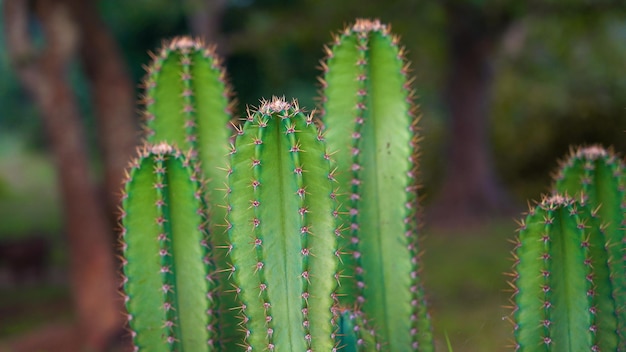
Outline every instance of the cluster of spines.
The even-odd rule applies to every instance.
[[[613,350],[619,344],[619,350],[626,349],[626,262],[623,257],[626,246],[625,218],[626,205],[623,162],[613,152],[597,145],[581,147],[571,151],[569,156],[563,161],[555,178],[554,192],[574,195],[592,209],[594,217],[590,221],[590,225],[599,228],[598,235],[592,239],[591,249],[595,274],[594,278],[597,285],[599,343],[601,350]]]
[[[511,299],[515,339],[515,350],[524,351],[551,350],[572,350],[599,351],[597,332],[597,305],[594,281],[594,271],[590,248],[592,244],[590,238],[597,236],[596,229],[590,227],[587,221],[592,215],[588,208],[565,196],[553,195],[542,200],[540,204],[530,210],[525,219],[520,222],[519,234],[513,251],[514,269],[510,275],[513,280],[509,283],[513,290],[513,295]]]
[[[243,126],[239,129],[231,154],[231,163],[228,169],[228,214],[230,249],[237,292],[243,303],[238,309],[241,313],[243,328],[247,337],[243,345],[246,350],[256,349],[284,351],[317,351],[330,350],[333,346],[331,325],[337,260],[335,232],[337,211],[334,204],[335,195],[332,186],[333,174],[330,168],[329,155],[322,142],[323,138],[313,121],[313,116],[303,114],[296,101],[288,102],[280,98],[274,98],[270,101],[264,101],[258,110],[250,112]]]
[[[202,185],[195,173],[191,158],[165,143],[154,145],[146,145],[140,150],[139,157],[131,162],[124,188],[121,221],[125,302],[135,351],[169,351],[187,349],[198,351],[212,351],[217,345],[214,306],[214,292],[216,284],[212,275],[215,269],[212,259],[206,221],[205,204],[202,194]]]
[[[220,168],[227,162],[227,149],[232,131],[229,127],[234,104],[231,89],[227,81],[225,71],[222,67],[221,60],[216,54],[215,47],[208,47],[200,40],[187,37],[177,37],[164,43],[156,54],[152,54],[152,63],[146,67],[147,74],[143,84],[145,91],[142,101],[144,105],[145,137],[148,143],[166,142],[185,150],[191,150],[191,155],[207,183],[205,193],[209,205],[218,204],[222,195],[218,190],[224,177],[224,171]],[[232,267],[226,256],[226,252],[218,250],[215,257],[222,286],[218,294],[224,298],[220,300],[220,327],[225,342],[229,343],[228,348],[234,348],[234,343],[243,337],[228,333],[236,330],[236,319],[230,307],[237,305],[235,297],[229,290],[229,282],[226,268]],[[226,210],[218,206],[213,206],[208,209],[210,230],[214,237],[214,248],[219,249],[225,247],[228,241],[224,228],[224,221]]]
[[[361,19],[335,37],[332,49],[326,48],[327,58],[321,65],[325,76],[322,80],[323,123],[328,127],[327,139],[331,148],[339,150],[336,155],[339,171],[338,178],[343,194],[340,199],[349,206],[348,213],[341,218],[348,224],[348,233],[339,246],[349,255],[343,259],[340,293],[344,304],[362,306],[386,331],[382,333],[383,339],[389,339],[392,348],[406,348],[404,344],[390,341],[398,337],[411,336],[410,348],[424,350],[432,349],[432,342],[423,289],[419,280],[420,265],[417,238],[418,225],[417,216],[417,111],[413,103],[414,95],[408,75],[409,70],[404,58],[404,50],[398,46],[399,39],[391,34],[389,28],[378,21]],[[381,264],[374,259],[381,256],[378,248],[363,255],[363,246],[376,247],[377,235],[391,242],[397,241],[397,235],[383,233],[387,225],[379,224],[363,230],[365,219],[378,218],[381,214],[365,209],[374,205],[381,194],[364,193],[363,183],[383,183],[388,188],[392,185],[399,187],[406,198],[402,204],[404,208],[393,220],[404,224],[404,230],[396,229],[404,239],[400,239],[410,257],[406,259],[410,266],[409,272],[393,273],[398,276],[407,275],[398,282],[411,281],[397,286],[393,290],[405,288],[410,296],[399,300],[411,306],[411,315],[406,317],[410,324],[408,331],[403,331],[386,317],[378,316],[369,310],[376,310],[375,306],[387,306],[382,302],[371,302],[368,309],[368,297],[381,297],[373,292],[380,283],[393,280],[391,272],[375,278],[372,273],[395,261],[390,258],[383,258]],[[404,155],[401,165],[391,172],[397,173],[396,178],[384,172],[368,178],[365,174],[380,171],[380,158],[386,158],[384,147],[391,156]],[[382,141],[376,134],[391,136],[397,130],[399,140],[406,141],[406,145],[399,146],[392,140]],[[397,97],[386,101],[376,96],[391,90]],[[368,274],[365,262],[371,263]],[[397,150],[389,150],[391,143]],[[397,307],[403,303],[393,302]],[[386,146],[377,144],[385,142]]]

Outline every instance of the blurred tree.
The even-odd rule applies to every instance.
[[[520,6],[518,1],[505,2],[497,0],[491,1],[447,0],[442,3],[447,17],[448,75],[445,92],[445,98],[449,121],[447,152],[445,176],[441,186],[442,190],[431,210],[431,218],[434,222],[450,224],[451,218],[460,223],[472,221],[492,215],[501,215],[512,210],[512,205],[495,171],[489,136],[489,116],[493,78],[492,62],[502,35],[513,20],[520,15]]]
[[[222,30],[221,32],[222,19],[227,8],[227,0],[185,0],[184,3],[186,16],[188,21],[188,25],[191,34],[201,37],[208,43],[217,44],[218,52],[224,56],[224,49],[228,46],[222,39]]]
[[[494,72],[493,65],[501,51],[503,39],[509,30],[530,17],[543,17],[546,22],[570,22],[576,26],[564,26],[555,33],[568,33],[563,37],[576,38],[576,27],[588,32],[594,31],[594,26],[603,26],[616,13],[624,9],[624,4],[617,1],[609,0],[591,2],[574,0],[547,3],[538,1],[463,0],[447,0],[442,3],[447,16],[448,50],[448,78],[445,91],[445,98],[449,124],[446,138],[447,148],[446,167],[440,193],[432,206],[433,221],[443,220],[449,223],[451,217],[460,222],[475,219],[484,219],[490,216],[507,214],[513,209],[511,200],[501,181],[494,163],[494,135],[491,131],[492,124]],[[545,69],[571,73],[575,65],[568,64],[563,60],[553,67],[546,61],[537,65]],[[552,86],[571,87],[568,77],[560,77],[549,82]],[[520,140],[519,130],[515,130],[516,138],[509,134],[509,146],[520,148],[510,144],[514,141],[528,147],[533,147]],[[527,106],[518,99],[526,93],[517,91],[519,97],[506,100],[517,107]],[[535,130],[536,125],[528,124],[533,117],[525,114],[524,125],[527,129]],[[511,160],[512,148],[498,154],[504,159]],[[563,45],[557,42],[551,41],[552,48],[545,48],[548,52]],[[597,45],[607,49],[611,46],[610,41]],[[543,98],[557,102],[554,96],[547,95]],[[576,139],[568,138],[566,144],[577,143]],[[576,58],[576,53],[569,53],[568,58]],[[545,166],[536,170],[545,173]],[[554,132],[564,130],[555,126]],[[518,61],[521,67],[528,62]],[[600,72],[597,67],[590,72]],[[568,106],[570,112],[573,106]]]
[[[7,48],[20,81],[39,107],[56,163],[65,214],[70,253],[70,270],[73,292],[82,340],[85,348],[95,351],[104,350],[121,326],[121,300],[116,292],[118,286],[112,247],[113,239],[110,220],[107,215],[119,199],[113,196],[119,192],[123,170],[134,142],[135,129],[132,120],[134,109],[132,87],[114,42],[102,25],[90,1],[72,0],[5,0],[3,9]],[[68,78],[68,70],[76,54],[80,54],[85,72],[91,84],[103,154],[107,197],[101,202],[90,167],[85,137],[77,102]],[[38,23],[45,43],[39,48],[31,30],[34,21]]]
[[[135,111],[135,91],[125,63],[115,39],[104,25],[93,0],[63,0],[78,31],[78,49],[81,65],[91,88],[90,94],[95,113],[97,134],[104,172],[104,185],[103,190],[106,196],[108,214],[112,215],[116,214],[120,200],[120,186],[124,177],[124,171],[137,143],[137,129],[134,121]]]
[[[566,154],[571,145],[599,143],[613,147],[623,154],[626,150],[626,141],[624,134],[626,123],[626,81],[622,74],[626,57],[626,9],[623,4],[618,6],[591,8],[566,11],[560,16],[556,16],[553,10],[544,12],[534,12],[516,22],[504,39],[502,49],[496,61],[499,71],[495,84],[492,123],[494,130],[492,137],[498,167],[504,180],[520,198],[533,197],[537,198],[541,192],[547,192],[550,181],[549,172],[556,168],[556,160]]]

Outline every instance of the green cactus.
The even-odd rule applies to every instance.
[[[599,348],[604,351],[616,350],[618,337],[615,332],[619,332],[619,350],[626,350],[626,264],[624,260],[624,243],[625,235],[624,224],[625,200],[623,162],[611,152],[599,146],[589,146],[572,151],[567,159],[563,162],[559,171],[555,178],[555,192],[572,195],[582,199],[595,213],[593,226],[602,228],[598,236],[590,238],[591,245],[590,249],[594,270],[594,281],[597,300]]]
[[[209,208],[209,228],[214,238],[215,257],[216,263],[222,270],[233,266],[226,256],[227,250],[216,250],[227,246],[228,238],[225,229],[226,209],[217,205],[223,200],[223,194],[220,190],[227,176],[223,169],[228,160],[228,147],[232,132],[228,125],[231,119],[230,90],[225,78],[225,73],[221,66],[221,60],[216,56],[214,48],[208,48],[200,41],[185,37],[178,37],[164,43],[147,69],[147,75],[144,83],[145,125],[147,142],[154,144],[163,141],[179,147],[184,150],[192,150],[192,156],[198,160],[207,183],[206,192]],[[218,293],[221,297],[220,302],[219,326],[222,332],[223,341],[231,349],[236,348],[236,343],[243,339],[243,335],[238,334],[236,313],[229,308],[238,305],[234,293],[230,292],[230,285],[227,273],[220,271],[218,276],[221,287]]]
[[[232,245],[230,255],[234,264],[232,271],[236,284],[235,290],[244,304],[236,309],[241,315],[247,338],[243,344],[249,350],[290,351],[331,351],[334,345],[332,337],[333,328],[331,323],[337,267],[335,194],[332,185],[333,174],[330,169],[329,156],[312,116],[303,115],[296,101],[290,102],[274,97],[271,101],[264,101],[258,110],[250,113],[244,125],[239,131],[232,151],[228,182],[229,235]]]
[[[377,340],[376,333],[369,325],[363,313],[353,309],[339,309],[337,320],[337,330],[335,334],[337,349],[343,352],[361,352],[380,351],[381,347]]]
[[[125,185],[122,209],[122,244],[124,260],[124,289],[129,322],[136,350],[155,351],[213,351],[216,342],[213,293],[215,288],[212,276],[215,270],[210,258],[210,246],[207,235],[205,209],[201,187],[189,157],[168,145],[162,144],[144,146],[138,159],[133,160]]]
[[[523,351],[598,351],[599,344],[598,324],[602,323],[598,314],[598,301],[603,299],[596,290],[596,273],[606,269],[596,267],[592,256],[593,238],[599,236],[599,228],[593,226],[592,215],[588,207],[583,206],[564,196],[555,195],[545,199],[538,205],[530,210],[526,218],[522,221],[513,255],[515,262],[511,285],[515,289],[512,301],[514,307],[513,316],[516,350]]]
[[[418,254],[417,183],[416,176],[417,158],[416,111],[403,49],[398,46],[398,38],[390,34],[389,28],[378,21],[360,19],[337,36],[322,65],[324,71],[322,109],[328,147],[334,151],[338,169],[337,176],[341,191],[337,200],[350,209],[340,217],[347,228],[339,246],[346,255],[342,259],[339,299],[344,306],[357,306],[374,322],[384,348],[393,351],[433,351],[431,328],[419,273],[421,269]]]

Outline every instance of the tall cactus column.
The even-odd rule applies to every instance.
[[[215,287],[211,276],[215,269],[210,260],[210,249],[206,226],[205,205],[198,180],[188,157],[166,144],[144,146],[139,158],[132,163],[124,189],[122,222],[123,230],[122,243],[123,247],[126,303],[135,351],[214,351],[213,346],[217,341],[215,334],[213,291]]]
[[[229,235],[232,242],[231,256],[237,293],[244,303],[239,309],[248,338],[243,344],[249,349],[285,352],[296,351],[331,351],[333,347],[331,319],[337,266],[335,205],[329,157],[312,117],[302,114],[295,101],[290,103],[282,99],[275,98],[262,104],[258,111],[251,113],[237,136],[232,155],[228,181],[229,218],[230,226]]]
[[[209,226],[213,237],[216,263],[220,269],[226,269],[232,265],[226,258],[227,251],[222,249],[228,242],[225,223],[226,210],[223,204],[223,192],[217,190],[222,188],[226,173],[222,170],[228,159],[228,146],[233,131],[229,127],[231,115],[230,89],[225,77],[225,72],[219,59],[212,48],[208,48],[200,41],[187,37],[177,37],[163,44],[162,48],[153,56],[153,60],[147,68],[147,75],[144,83],[145,91],[144,95],[146,140],[151,143],[167,142],[185,151],[192,150],[192,158],[198,161],[207,184],[206,193],[209,200]],[[234,293],[228,292],[231,287],[226,273],[222,272],[218,280],[221,286],[219,291],[221,308],[219,316],[224,348],[231,350],[239,347],[235,344],[244,337],[237,333],[237,319],[232,307],[237,305]]]
[[[322,65],[324,70],[323,87],[323,119],[329,148],[334,151],[338,167],[337,179],[340,185],[339,201],[350,209],[341,217],[347,228],[339,247],[350,255],[344,256],[341,274],[340,300],[346,307],[357,305],[374,324],[385,350],[398,351],[418,350],[428,351],[433,349],[430,324],[419,274],[418,244],[416,159],[417,155],[416,117],[412,91],[407,77],[408,65],[404,60],[403,49],[398,46],[398,38],[390,34],[388,27],[375,20],[359,20],[337,36]]]

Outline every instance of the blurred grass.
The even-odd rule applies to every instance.
[[[71,322],[73,317],[69,288],[65,285],[39,284],[26,287],[21,286],[12,288],[6,288],[0,289],[0,317],[4,317],[0,320],[0,340],[26,333],[40,327],[51,324]]]
[[[47,238],[52,245],[46,279],[42,282],[25,282],[17,285],[4,282],[0,288],[0,339],[10,338],[50,324],[64,323],[72,320],[72,312],[70,290],[63,277],[56,277],[68,261],[63,247],[61,211],[53,162],[50,156],[40,151],[34,151],[27,146],[27,140],[19,134],[1,133],[0,138],[0,242],[37,236]]]
[[[61,213],[59,203],[54,166],[50,157],[40,152],[35,153],[27,148],[23,138],[18,134],[1,134],[0,139],[0,238],[11,238],[29,235],[34,232],[58,232],[61,227]]]
[[[512,339],[512,326],[505,318],[511,311],[506,307],[511,293],[505,292],[507,277],[502,274],[511,270],[510,252],[513,246],[508,240],[514,238],[516,225],[512,219],[498,219],[471,229],[452,230],[448,229],[426,228],[423,232],[422,248],[425,252],[423,256],[423,277],[428,297],[438,350],[447,351],[446,335],[455,352],[507,351]]]

